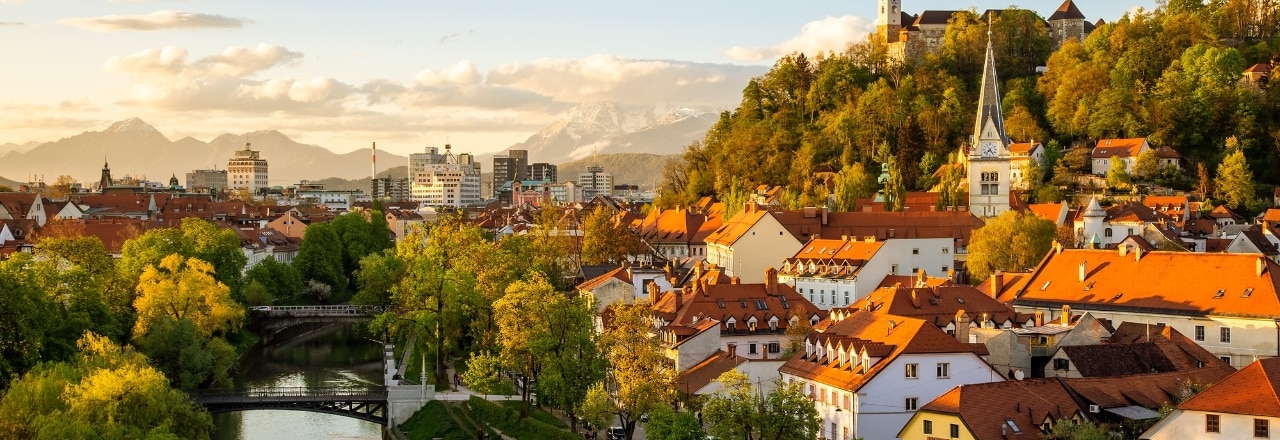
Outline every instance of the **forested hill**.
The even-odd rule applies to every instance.
[[[1153,146],[1170,145],[1183,155],[1191,182],[1200,163],[1212,174],[1230,151],[1227,140],[1234,135],[1258,183],[1274,184],[1280,181],[1280,87],[1265,88],[1242,80],[1245,68],[1277,58],[1280,5],[1261,12],[1250,9],[1269,2],[1211,0],[1207,6],[1193,0],[1170,0],[1165,8],[1134,14],[1096,28],[1082,43],[1071,39],[1054,52],[1042,17],[1028,10],[1005,10],[990,24],[1007,134],[1017,142],[1036,141],[1069,147],[1075,144],[1092,146],[1097,139],[1146,137]],[[685,167],[666,170],[660,204],[676,205],[707,195],[760,183],[789,186],[792,204],[814,200],[826,189],[809,182],[814,170],[825,165],[837,170],[858,163],[873,171],[891,156],[899,179],[907,188],[926,188],[938,182],[930,176],[971,134],[988,31],[987,21],[968,11],[953,16],[940,50],[921,59],[891,63],[887,44],[877,36],[851,45],[845,52],[810,58],[798,54],[780,59],[768,73],[747,83],[739,107],[722,115],[702,142],[693,144],[683,156]],[[1035,66],[1048,67],[1041,75]]]

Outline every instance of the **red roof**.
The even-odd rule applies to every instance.
[[[1081,13],[1072,0],[1065,0],[1059,7],[1049,18],[1049,21],[1065,19],[1085,19],[1085,16]]]
[[[971,286],[951,284],[944,286],[918,288],[909,286],[890,287],[877,289],[846,308],[839,308],[832,310],[833,316],[846,314],[853,310],[870,311],[874,313],[909,317],[923,320],[941,328],[953,323],[959,312],[963,311],[969,315],[971,322],[978,322],[984,316],[998,324],[1007,321],[1018,322],[1017,315],[1013,309]]]
[[[1141,148],[1146,142],[1146,138],[1132,138],[1128,139],[1107,139],[1099,140],[1092,152],[1092,158],[1128,157],[1132,157],[1136,158],[1140,152]]]
[[[1039,427],[1047,420],[1067,419],[1086,412],[1073,397],[1062,381],[1051,379],[1029,379],[1020,381],[1007,381],[964,385],[958,386],[920,408],[919,411],[955,415],[961,419],[977,440],[1014,439],[1043,439]],[[1019,429],[1015,432],[1010,422]]]
[[[1271,417],[1280,417],[1280,374],[1280,358],[1264,358],[1256,361],[1197,394],[1177,407],[1182,410],[1199,411]]]

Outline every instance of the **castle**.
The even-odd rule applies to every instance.
[[[915,16],[902,11],[901,0],[878,0],[877,34],[888,43],[891,56],[899,60],[917,59],[927,53],[936,52],[942,45],[948,23],[953,14],[962,11],[948,10],[934,10],[924,11]],[[1055,50],[1069,38],[1075,38],[1081,41],[1098,25],[1103,22],[1090,23],[1071,0],[1065,0],[1059,8],[1051,15],[1045,23]],[[982,16],[1000,12],[988,10]]]

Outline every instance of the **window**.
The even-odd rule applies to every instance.
[[[918,363],[909,363],[905,365],[905,377],[913,379],[918,378]]]
[[[942,250],[942,254],[948,254],[949,252],[949,248],[947,247],[943,247]]]
[[[939,379],[949,378],[949,363],[938,363],[936,367],[936,374]]]
[[[757,344],[755,343],[750,343],[749,346],[749,354],[756,354],[758,353],[757,348]]]
[[[1221,327],[1220,330],[1220,342],[1225,343],[1231,343],[1231,329],[1228,327]]]
[[[933,424],[931,420],[924,420],[923,423],[923,434],[924,434],[928,435],[933,433]]]
[[[1219,357],[1223,362],[1229,365],[1232,365],[1232,357],[1229,355],[1224,355]]]
[[[898,270],[898,265],[894,264],[895,265],[891,265],[891,272],[889,273],[897,275]]]
[[[1266,419],[1254,419],[1254,438],[1269,438],[1269,421]]]
[[[1205,341],[1205,327],[1202,325],[1196,325],[1194,328],[1194,337],[1195,341]]]
[[[912,411],[916,410],[918,402],[918,398],[914,397],[908,397],[905,399],[904,406],[905,410]]]
[[[1106,228],[1104,231],[1104,236],[1107,237],[1112,237],[1113,235],[1112,229],[1110,228]]]
[[[913,248],[912,253],[914,255],[918,255],[919,253],[919,248]]]
[[[1069,367],[1070,364],[1068,359],[1059,358],[1054,360],[1053,370],[1068,371]]]
[[[779,353],[780,351],[780,344],[775,342],[771,342],[773,343],[768,343],[767,347],[769,353]]]
[[[1011,431],[1015,434],[1020,434],[1021,432],[1020,428],[1018,427],[1014,421],[1014,420],[1006,418],[1005,422]]]
[[[960,438],[959,425],[955,424],[951,424],[950,427],[950,437],[953,438]]]
[[[1220,422],[1219,415],[1215,414],[1206,414],[1205,433],[1220,433]]]

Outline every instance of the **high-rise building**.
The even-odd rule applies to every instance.
[[[376,178],[372,179],[372,184],[371,193],[373,199],[388,199],[396,201],[406,200],[410,200],[410,186],[408,178],[396,178],[388,176],[386,177]]]
[[[481,202],[480,193],[480,166],[469,153],[455,155],[451,153],[451,145],[445,144],[445,153],[439,154],[436,148],[429,146],[424,154],[411,154],[409,160],[409,198],[427,205],[458,208]]]
[[[228,189],[228,170],[221,170],[212,169],[208,170],[194,170],[186,174],[185,186],[188,191],[200,193],[216,192]]]
[[[588,166],[585,172],[579,174],[578,179],[578,184],[581,188],[583,199],[589,200],[598,195],[612,196],[613,192],[613,176],[605,171],[602,166]]]
[[[251,150],[250,143],[246,142],[243,150],[236,151],[234,157],[228,161],[227,171],[228,187],[231,190],[247,189],[250,194],[256,194],[263,190],[268,189],[268,162],[260,157],[259,151]]]
[[[558,169],[556,165],[547,163],[534,163],[528,165],[527,178],[529,180],[537,180],[551,183],[555,183],[558,181],[557,177]]]
[[[527,180],[529,171],[528,154],[528,150],[513,150],[508,151],[507,155],[496,155],[493,159],[493,187],[495,192],[508,182]]]

